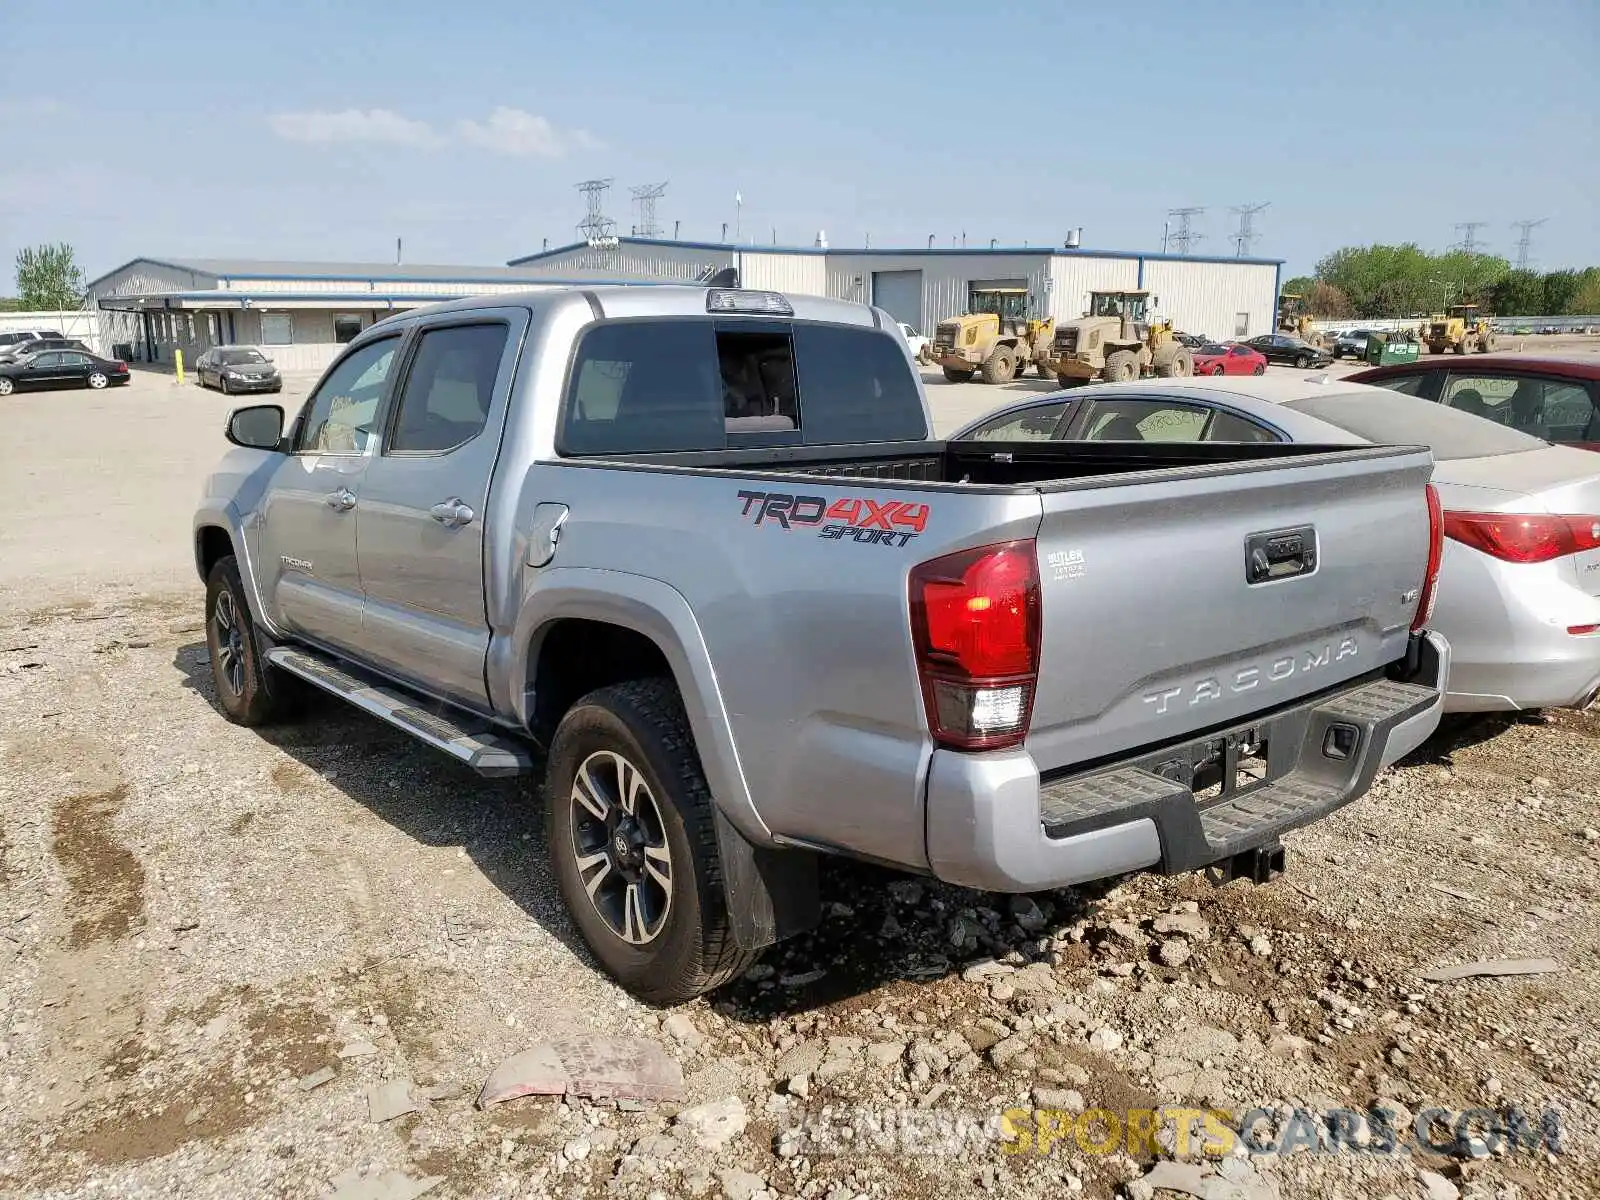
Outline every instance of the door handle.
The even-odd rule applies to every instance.
[[[447,527],[454,528],[469,524],[475,517],[474,510],[456,496],[431,506],[430,513],[434,519]]]
[[[326,497],[326,504],[338,511],[348,511],[356,505],[357,499],[354,493],[345,488],[341,488]]]

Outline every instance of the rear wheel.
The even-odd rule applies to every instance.
[[[1107,355],[1102,373],[1104,380],[1113,382],[1128,381],[1136,378],[1138,374],[1138,358],[1134,352],[1126,350],[1116,350]]]
[[[1265,370],[1265,364],[1257,363],[1253,368],[1252,375],[1257,376],[1263,375]]]
[[[1306,369],[1310,364],[1310,357],[1304,354],[1300,354],[1295,357],[1294,364],[1298,369]]]
[[[1469,339],[1464,338],[1453,345],[1453,352],[1458,355],[1465,355],[1470,353],[1471,347]]]
[[[103,372],[95,371],[89,374],[87,381],[89,387],[96,390],[103,389],[108,386],[109,379]]]
[[[971,369],[957,369],[946,366],[942,368],[945,379],[952,383],[963,383],[971,381],[975,371]]]
[[[1494,349],[1495,340],[1492,334],[1486,334],[1479,343],[1479,348],[1481,353],[1491,353]]]
[[[983,379],[986,383],[995,384],[1011,381],[1014,377],[1016,364],[1012,352],[1008,347],[1001,346],[995,348],[984,362],[982,368]]]
[[[581,936],[604,968],[625,988],[648,1003],[679,1004],[720,985],[747,967],[758,952],[742,950],[734,939],[724,897],[711,798],[676,687],[667,679],[647,679],[602,688],[580,699],[560,722],[550,748],[546,781],[548,843],[562,895]]]

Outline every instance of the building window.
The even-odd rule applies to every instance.
[[[335,339],[337,343],[344,344],[351,342],[360,332],[362,328],[362,320],[358,314],[336,314],[333,319]]]
[[[287,345],[293,343],[293,332],[292,313],[267,313],[261,315],[262,345]]]
[[[1249,330],[1249,312],[1236,313],[1234,336],[1237,338],[1242,338],[1248,336]]]

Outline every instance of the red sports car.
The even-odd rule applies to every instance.
[[[1267,359],[1260,352],[1246,345],[1234,344],[1207,344],[1193,351],[1194,374],[1198,376],[1209,375],[1262,375],[1266,371]]]

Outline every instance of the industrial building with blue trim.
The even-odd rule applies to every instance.
[[[177,349],[190,358],[217,344],[259,345],[285,370],[320,370],[361,330],[390,313],[452,298],[602,281],[687,282],[732,266],[745,287],[870,302],[925,334],[941,319],[967,311],[973,292],[998,289],[1026,290],[1030,312],[1068,320],[1084,313],[1091,291],[1147,288],[1179,329],[1221,340],[1273,332],[1281,274],[1280,259],[1228,258],[1069,247],[912,248],[908,249],[761,246],[620,236],[556,247],[493,267],[168,258],[137,258],[89,283],[87,304],[100,312],[100,350],[145,362],[170,363]]]

